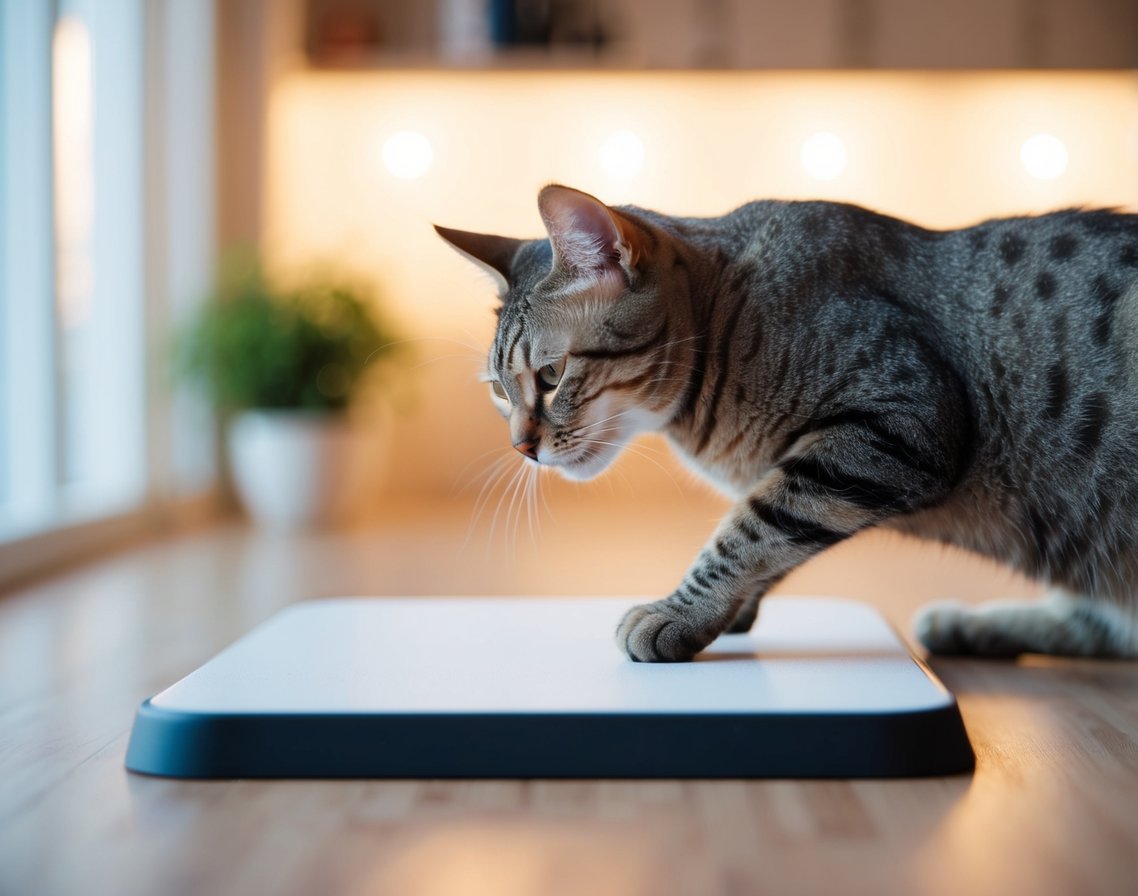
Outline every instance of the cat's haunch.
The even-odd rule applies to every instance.
[[[670,596],[633,609],[618,626],[617,642],[634,661],[686,661],[725,631],[748,631],[765,591],[809,557],[867,527],[882,525],[980,552],[1052,585],[1046,601],[975,607],[930,606],[918,621],[917,635],[933,651],[1007,656],[1026,652],[1138,657],[1138,216],[1104,211],[1074,211],[990,221],[962,230],[932,231],[851,205],[825,202],[752,202],[718,218],[673,217],[633,207],[610,208],[586,193],[553,184],[537,200],[548,238],[524,240],[439,228],[440,235],[495,277],[500,287],[499,323],[485,369],[492,402],[508,423],[511,443],[526,459],[578,480],[597,476],[640,431],[662,431],[681,455],[737,501]]]

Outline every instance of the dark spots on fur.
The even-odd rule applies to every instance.
[[[1110,309],[1101,313],[1094,322],[1092,336],[1096,345],[1103,348],[1109,342],[1111,335],[1113,320],[1113,313]]]
[[[1049,272],[1043,272],[1036,277],[1035,286],[1036,292],[1040,299],[1047,301],[1054,297],[1056,289],[1056,281],[1054,275]]]
[[[897,343],[903,340],[907,334],[907,331],[898,325],[896,321],[888,320],[882,328],[882,336],[885,343],[890,344]]]
[[[1050,258],[1056,261],[1063,262],[1070,259],[1075,255],[1079,248],[1079,241],[1077,237],[1070,233],[1064,233],[1055,237],[1050,241],[1049,248],[1049,254]]]
[[[1091,294],[1100,305],[1106,308],[1112,308],[1121,299],[1121,289],[1110,281],[1105,275],[1099,274],[1094,279],[1090,288]]]
[[[1004,262],[1009,265],[1014,265],[1020,261],[1024,254],[1026,247],[1025,241],[1018,234],[1012,233],[1006,233],[1001,239],[998,248],[999,253]]]
[[[1128,245],[1123,247],[1119,254],[1118,261],[1120,265],[1128,267],[1138,267],[1138,246],[1134,245]]]
[[[843,535],[822,525],[803,518],[773,504],[753,497],[748,503],[753,514],[765,523],[781,532],[794,545],[811,545],[823,547],[834,544],[843,539]]]
[[[1000,317],[1004,311],[1011,294],[1010,287],[1004,284],[997,284],[995,288],[991,308],[991,312],[994,317]]]
[[[1103,431],[1110,417],[1110,406],[1108,396],[1102,392],[1097,392],[1083,398],[1080,408],[1079,420],[1074,433],[1076,449],[1081,456],[1088,459],[1094,456],[1101,442]]]
[[[1016,388],[1022,387],[1024,380],[1023,374],[1018,370],[1013,370],[1009,376],[1009,380],[1012,386]]]
[[[1056,361],[1048,370],[1046,388],[1046,404],[1044,410],[1044,416],[1050,419],[1056,419],[1061,416],[1066,406],[1070,389],[1069,379],[1064,364]]]
[[[881,221],[873,218],[876,226],[878,239],[883,252],[898,262],[902,262],[908,259],[910,255],[910,244],[906,241],[904,232],[891,221]]]
[[[990,364],[993,374],[997,381],[1001,381],[1005,379],[1006,375],[1006,369],[998,354],[993,352],[990,357]]]
[[[852,320],[844,320],[838,327],[836,333],[837,341],[842,342],[847,342],[855,339],[859,332],[857,322]]]
[[[1026,332],[1028,329],[1028,323],[1026,314],[1024,310],[1022,308],[1017,309],[1013,317],[1013,322],[1015,327],[1018,332]]]
[[[988,239],[988,232],[980,229],[974,229],[969,232],[968,238],[970,247],[973,253],[977,253],[981,251],[986,247]]]
[[[1132,216],[1120,215],[1110,210],[1097,210],[1086,212],[1079,216],[1079,220],[1085,229],[1095,235],[1106,236],[1121,234],[1131,235],[1133,231]]]
[[[911,367],[906,366],[898,369],[893,378],[894,383],[901,387],[907,387],[913,385],[917,380],[917,372]]]

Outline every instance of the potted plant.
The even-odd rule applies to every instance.
[[[331,521],[350,504],[352,487],[360,477],[357,434],[349,421],[348,409],[392,352],[395,340],[376,314],[375,302],[359,287],[346,287],[334,279],[287,290],[274,287],[255,265],[226,275],[185,333],[180,353],[182,371],[204,386],[225,427],[229,467],[237,495],[254,520],[274,528],[297,528]]]

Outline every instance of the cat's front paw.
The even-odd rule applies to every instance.
[[[616,637],[618,646],[635,662],[681,662],[690,660],[714,638],[714,633],[709,637],[704,633],[692,627],[676,608],[663,601],[633,607],[625,616],[618,627]]]

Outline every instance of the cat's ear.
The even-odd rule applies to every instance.
[[[434,225],[436,232],[462,254],[492,276],[499,288],[500,295],[505,296],[510,286],[512,261],[525,240],[458,230]]]
[[[538,199],[539,210],[549,234],[554,254],[554,264],[585,276],[600,276],[620,270],[629,283],[633,280],[637,266],[644,256],[644,236],[632,222],[591,195],[561,185],[549,185],[542,190]]]

